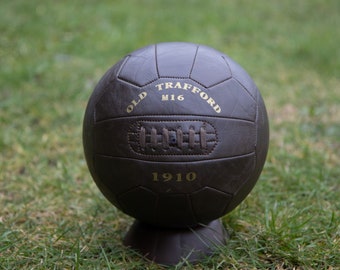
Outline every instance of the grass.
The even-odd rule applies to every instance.
[[[111,206],[100,193],[91,179],[83,157],[81,135],[83,112],[92,89],[105,71],[125,54],[150,43],[179,40],[206,44],[226,53],[242,65],[256,81],[266,102],[271,124],[271,144],[266,166],[254,190],[238,208],[222,219],[231,236],[230,241],[213,256],[194,266],[180,263],[173,269],[340,269],[340,184],[340,101],[339,82],[340,60],[339,0],[267,1],[165,1],[89,1],[30,1],[16,0],[0,2],[0,269],[162,269],[162,267],[146,261],[122,245],[121,240],[133,220]]]

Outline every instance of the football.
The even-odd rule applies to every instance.
[[[142,222],[154,225],[168,227],[183,227],[209,223],[231,211],[242,202],[256,184],[264,165],[268,148],[269,135],[268,120],[264,102],[257,87],[252,79],[243,68],[225,54],[207,46],[189,43],[172,42],[151,45],[135,51],[126,56],[110,68],[97,84],[87,105],[83,126],[83,143],[86,160],[93,179],[106,198],[120,210]]]

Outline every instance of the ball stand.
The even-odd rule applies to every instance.
[[[196,263],[215,252],[219,246],[223,246],[225,243],[228,236],[219,219],[212,221],[206,225],[201,225],[191,228],[167,228],[157,227],[143,223],[139,221],[135,221],[126,235],[123,244],[137,251],[143,255],[148,259],[162,265],[175,265],[182,261],[186,261],[192,263]]]

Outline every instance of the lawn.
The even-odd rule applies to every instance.
[[[133,220],[116,209],[101,194],[92,180],[85,163],[82,146],[82,120],[88,99],[94,87],[106,70],[127,53],[149,44],[164,41],[185,41],[205,44],[224,52],[244,67],[256,82],[266,103],[270,121],[270,147],[265,168],[255,188],[242,204],[222,220],[231,237],[227,244],[214,255],[195,265],[180,263],[173,269],[340,269],[340,26],[340,2],[336,0],[267,1],[263,0],[197,1],[164,0],[100,1],[40,1],[9,0],[0,2],[0,269],[164,269],[122,246],[122,239]]]

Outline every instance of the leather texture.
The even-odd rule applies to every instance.
[[[268,148],[269,136],[268,120],[265,105],[257,87],[246,71],[226,55],[210,47],[189,43],[176,42],[151,45],[129,54],[108,70],[96,87],[89,101],[85,114],[83,128],[83,141],[85,154],[88,166],[94,180],[107,199],[124,212],[144,222],[160,226],[177,227],[193,226],[202,223],[207,223],[229,212],[242,202],[252,189],[258,179],[264,165]]]

